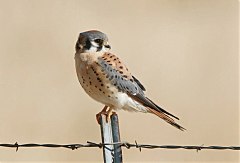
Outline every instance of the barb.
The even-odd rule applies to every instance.
[[[136,140],[135,143],[121,142],[104,144],[92,142],[88,140],[86,144],[38,144],[34,143],[22,144],[18,144],[17,142],[13,144],[0,144],[0,147],[15,148],[17,152],[19,149],[20,148],[33,148],[37,147],[56,148],[65,148],[73,150],[81,148],[93,148],[91,147],[98,148],[108,148],[105,146],[110,145],[117,145],[123,147],[127,148],[125,149],[135,148],[139,149],[140,153],[143,149],[181,149],[192,150],[196,150],[197,152],[201,150],[240,150],[240,146],[202,146],[204,145],[199,146],[187,145],[189,146],[171,145],[163,145],[143,144],[138,144]]]

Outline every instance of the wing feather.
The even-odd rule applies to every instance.
[[[123,63],[114,55],[110,53],[108,53],[101,57],[100,56],[99,60],[98,64],[101,66],[102,70],[107,76],[113,85],[117,87],[118,90],[127,94],[127,95],[143,105],[144,106],[152,113],[155,114],[166,121],[167,122],[181,130],[185,129],[184,128],[175,123],[173,119],[172,118],[178,119],[179,121],[179,118],[168,112],[157,105],[155,103],[145,96],[144,92],[145,90],[144,86],[133,76],[131,74]]]
[[[143,91],[146,91],[145,87],[144,87],[138,79],[133,76],[132,76],[134,80]]]

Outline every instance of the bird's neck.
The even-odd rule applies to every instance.
[[[82,53],[80,52],[76,52],[75,57],[75,59],[79,59],[83,62],[87,62],[87,64],[92,64],[93,62],[97,62],[99,57],[102,57],[103,56],[105,52],[101,51],[99,52],[86,52]]]

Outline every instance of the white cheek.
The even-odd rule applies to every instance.
[[[96,42],[92,41],[91,40],[91,45],[95,47],[99,47],[99,46]]]
[[[98,47],[98,44],[94,42],[91,42],[91,46],[89,50],[85,50],[85,52],[89,53],[90,52],[97,52],[98,48],[97,50]]]
[[[96,52],[97,51],[97,47],[93,46],[90,46],[92,47],[88,50],[91,52]]]
[[[93,52],[97,52],[98,50],[97,46],[93,46],[93,44],[89,50],[85,50],[84,52],[88,53]],[[110,50],[107,48],[105,48],[104,45],[100,51],[103,52],[107,52]]]
[[[92,47],[88,50],[83,51],[86,53],[97,52],[97,47],[93,46],[90,46]]]

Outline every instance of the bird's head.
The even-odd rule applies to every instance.
[[[78,52],[92,52],[109,51],[111,48],[109,44],[108,45],[108,40],[107,35],[99,31],[93,30],[90,31],[83,32],[79,35],[75,48],[77,53]]]

